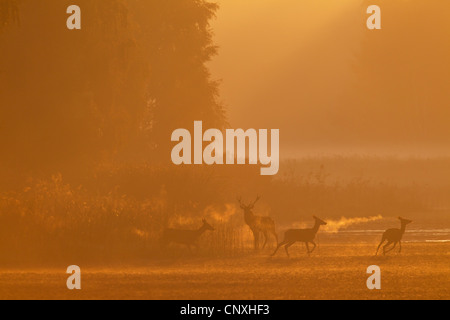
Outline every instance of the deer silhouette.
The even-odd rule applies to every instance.
[[[313,217],[315,220],[315,224],[313,228],[307,229],[291,229],[286,231],[285,234],[284,240],[280,243],[278,245],[272,256],[276,254],[279,248],[284,245],[286,253],[289,258],[289,255],[288,248],[296,242],[304,242],[306,246],[308,255],[312,253],[316,247],[316,243],[314,241],[316,235],[321,225],[326,225],[326,222],[314,216]],[[312,243],[314,247],[311,251],[309,248],[309,243]]]
[[[198,250],[198,245],[197,241],[202,234],[207,231],[214,231],[214,228],[204,219],[202,219],[203,225],[197,230],[187,230],[171,229],[169,228],[165,230],[161,239],[160,242],[162,248],[166,247],[168,244],[173,243],[183,244],[187,246],[191,252],[191,246],[195,246]]]
[[[247,205],[243,204],[240,197],[237,198],[241,209],[244,210],[244,218],[245,222],[250,228],[253,234],[254,238],[254,249],[257,250],[259,249],[259,237],[261,233],[263,234],[265,239],[263,244],[262,249],[264,249],[267,243],[269,234],[272,234],[275,238],[275,239],[278,244],[278,238],[277,234],[275,230],[275,223],[270,217],[266,217],[255,215],[252,211],[256,203],[260,198],[258,195],[255,201]]]
[[[402,249],[401,242],[402,238],[404,233],[405,233],[406,225],[412,222],[412,220],[409,220],[398,217],[401,223],[401,227],[400,229],[394,228],[386,230],[383,234],[382,239],[377,249],[376,254],[377,255],[380,248],[382,244],[386,241],[387,241],[386,245],[383,246],[383,255],[391,251],[396,248],[397,242],[400,246],[399,251],[400,254]],[[385,249],[392,243],[394,244],[393,247],[387,250]]]

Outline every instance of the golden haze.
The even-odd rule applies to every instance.
[[[366,8],[371,2],[364,0],[289,0],[271,1],[139,0],[77,1],[82,10],[82,31],[66,30],[66,10],[72,0],[0,0],[0,298],[103,299],[448,299],[450,280],[450,183],[450,108],[450,49],[449,2],[442,0],[376,1],[382,9],[382,30],[370,31],[365,28]],[[255,166],[175,166],[170,162],[171,134],[176,128],[190,128],[195,120],[202,120],[205,128],[280,128],[280,172],[274,177],[262,177]],[[277,243],[270,233],[265,249],[254,250],[254,233],[262,235],[273,226],[281,242],[287,228],[313,228],[313,215],[325,220],[314,239],[318,247],[308,256],[302,243],[291,247],[289,260],[283,249],[270,259]],[[384,230],[399,227],[398,215],[412,220],[403,236],[403,253],[373,256]],[[83,272],[83,290],[75,295],[64,287],[67,265],[78,264]],[[367,266],[380,265],[383,271],[383,290],[371,292],[365,286]],[[251,204],[259,194],[260,198],[247,212],[240,206]],[[161,239],[181,243],[161,247]]]

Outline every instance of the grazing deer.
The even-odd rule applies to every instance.
[[[275,224],[273,220],[269,217],[257,216],[251,211],[256,203],[261,197],[257,196],[256,200],[248,205],[243,204],[240,197],[237,199],[240,205],[240,207],[244,212],[244,218],[245,222],[250,228],[253,234],[254,238],[254,249],[257,250],[259,249],[259,236],[261,232],[264,235],[265,239],[262,249],[264,249],[267,243],[269,233],[274,235],[276,241],[278,244],[278,238],[277,234],[275,230]]]
[[[405,234],[406,225],[412,222],[412,220],[409,220],[398,217],[401,223],[401,227],[400,229],[394,228],[386,230],[383,234],[382,239],[377,249],[376,256],[382,244],[387,240],[387,244],[383,246],[383,255],[391,251],[396,247],[397,243],[400,245],[399,252],[400,254],[402,249],[401,242],[404,232]],[[393,247],[388,250],[385,249],[392,243],[394,244]]]
[[[316,243],[314,241],[316,235],[321,225],[326,225],[326,222],[314,216],[313,217],[315,220],[315,224],[313,228],[307,229],[290,229],[285,232],[285,236],[283,242],[279,243],[275,251],[272,255],[273,257],[277,253],[278,249],[285,244],[285,250],[288,257],[289,255],[288,248],[296,242],[304,242],[306,246],[308,254],[312,253],[316,247]],[[309,248],[309,243],[313,243],[314,247],[311,251]]]
[[[208,230],[214,231],[214,228],[204,219],[202,219],[203,225],[197,230],[186,230],[170,229],[166,229],[160,241],[161,245],[163,248],[169,244],[173,242],[174,243],[182,244],[186,245],[191,252],[191,246],[195,246],[198,250],[198,245],[197,240],[202,234]]]

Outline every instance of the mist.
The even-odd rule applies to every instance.
[[[212,25],[220,54],[210,63],[213,77],[222,80],[221,97],[227,107],[230,121],[235,127],[267,127],[280,129],[282,154],[286,157],[331,154],[365,154],[369,155],[430,156],[449,155],[447,146],[450,141],[450,94],[449,65],[450,46],[447,40],[450,35],[447,14],[450,4],[442,1],[415,1],[403,2],[379,1],[382,11],[382,30],[369,31],[366,27],[366,8],[370,3],[366,1],[282,1],[219,1],[220,8]]]

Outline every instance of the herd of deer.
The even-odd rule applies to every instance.
[[[308,229],[290,229],[286,231],[282,242],[278,242],[278,237],[275,228],[275,221],[269,217],[255,215],[252,211],[256,203],[260,199],[259,195],[256,200],[247,205],[243,204],[240,197],[237,199],[241,208],[244,212],[244,221],[250,228],[253,234],[255,251],[259,249],[259,241],[261,233],[264,237],[264,242],[262,248],[264,249],[267,243],[269,235],[272,234],[275,238],[277,246],[271,257],[275,255],[280,247],[284,246],[287,256],[289,257],[288,248],[297,242],[301,242],[305,243],[308,255],[312,253],[317,246],[314,240],[321,225],[326,225],[326,222],[314,216],[315,223],[313,227]],[[203,225],[197,230],[166,229],[161,239],[161,246],[164,247],[171,243],[176,243],[186,245],[190,251],[192,246],[198,248],[197,241],[202,234],[207,231],[214,231],[214,228],[203,218]],[[383,234],[382,239],[377,249],[376,256],[383,242],[387,242],[383,247],[383,254],[390,252],[399,244],[399,254],[401,251],[401,241],[407,225],[413,221],[399,217],[401,224],[401,229],[394,228],[386,230]],[[311,251],[309,244],[314,245]],[[393,246],[389,249],[387,249],[389,245]]]

